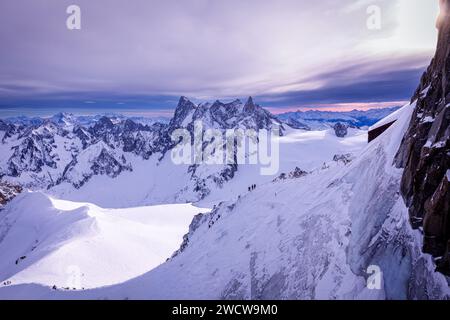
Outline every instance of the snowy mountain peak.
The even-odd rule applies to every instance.
[[[181,127],[183,123],[191,112],[195,110],[196,109],[196,105],[189,100],[189,99],[184,96],[181,96],[180,98],[173,117],[170,122],[170,127],[174,128]]]
[[[178,104],[179,105],[185,104],[187,103],[191,103],[191,101],[185,96],[180,96],[180,98]]]
[[[253,98],[250,96],[244,106],[244,110],[242,110],[246,113],[251,113],[255,111],[256,107],[253,101]]]
[[[114,128],[114,124],[111,119],[105,116],[102,116],[90,129],[91,133],[96,136],[99,136],[109,132],[110,131]]]
[[[103,126],[108,128],[112,128],[113,127],[113,123],[111,119],[105,116],[104,116],[100,118],[96,125],[99,126]]]
[[[74,124],[75,122],[75,116],[71,113],[61,112],[56,114],[50,118],[50,121],[58,125],[65,126],[70,126]]]
[[[243,107],[241,100],[236,99],[231,102],[227,103],[216,100],[213,104],[207,103],[196,105],[182,95],[176,108],[174,116],[170,122],[170,131],[179,128],[185,128],[192,129],[194,121],[202,121],[204,128],[227,129],[232,129],[237,128],[259,130],[264,129],[271,130],[274,125],[280,126],[281,122],[273,115],[269,112],[253,102],[251,96]]]

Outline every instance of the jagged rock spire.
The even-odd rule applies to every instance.
[[[253,112],[256,108],[255,103],[254,105],[253,99],[250,95],[247,101],[244,106],[244,112],[249,113]]]
[[[179,126],[191,111],[192,110],[196,108],[195,104],[190,101],[187,97],[183,96],[181,96],[178,103],[177,107],[176,107],[174,116],[171,121],[170,124],[173,128],[175,126]]]

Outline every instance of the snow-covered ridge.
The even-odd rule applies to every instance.
[[[119,283],[139,275],[161,264],[179,247],[182,237],[187,231],[187,227],[193,216],[201,212],[206,213],[209,209],[198,208],[188,204],[179,204],[116,209],[106,209],[87,203],[79,203],[54,199],[40,192],[25,192],[17,197],[11,206],[7,205],[4,211],[0,213],[0,280],[4,283],[20,284],[25,283],[37,283],[52,287],[76,289],[91,288]]]

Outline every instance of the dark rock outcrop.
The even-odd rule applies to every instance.
[[[182,96],[180,98],[173,117],[170,122],[169,127],[172,128],[178,128],[182,127],[182,124],[191,112],[196,109],[196,105],[186,98],[187,97]]]
[[[275,182],[280,181],[288,179],[297,179],[305,176],[308,175],[308,172],[303,170],[298,167],[295,168],[295,169],[287,174],[286,173],[282,173],[276,178],[272,181]]]
[[[296,129],[300,129],[310,131],[311,129],[308,125],[296,119],[292,118],[288,118],[285,122],[286,124],[292,128]]]
[[[252,129],[256,131],[263,129],[270,130],[277,128],[279,131],[279,135],[283,136],[285,128],[281,122],[273,115],[268,111],[263,108],[259,105],[254,103],[252,97],[249,97],[243,108],[242,112],[238,118],[237,123],[235,126],[248,129]]]
[[[335,132],[336,136],[342,138],[346,136],[348,132],[347,127],[345,124],[342,124],[339,122],[335,124],[333,128]]]
[[[113,178],[119,175],[122,171],[126,170],[130,171],[131,170],[130,166],[126,165],[126,161],[122,158],[121,161],[118,160],[105,149],[102,150],[97,158],[96,158],[91,167],[94,175],[105,174]]]
[[[249,114],[253,113],[256,109],[256,105],[254,104],[252,96],[251,98],[250,96],[245,104],[243,109],[244,113],[248,113]]]
[[[53,149],[54,141],[53,137],[44,135],[33,134],[23,140],[20,144],[12,148],[14,150],[13,154],[8,161],[8,175],[15,177],[20,176],[22,171],[41,172],[43,167],[46,166],[50,168],[56,168],[57,164],[52,153]]]
[[[351,153],[346,153],[348,154],[338,154],[334,155],[333,160],[334,161],[339,163],[340,162],[346,165],[352,161],[354,157]]]
[[[450,274],[450,257],[449,253],[450,237],[450,187],[449,183],[450,153],[450,0],[440,0],[441,14],[437,23],[439,35],[436,54],[427,70],[422,76],[420,84],[411,100],[417,103],[410,123],[395,160],[396,166],[404,168],[401,184],[401,192],[409,211],[411,224],[415,228],[423,228],[424,240],[423,251],[439,258],[437,261],[438,267],[443,273]]]
[[[0,209],[1,209],[3,205],[4,205],[11,200],[18,194],[23,190],[20,186],[14,185],[4,181],[0,181]]]

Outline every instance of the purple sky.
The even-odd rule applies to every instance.
[[[164,114],[174,108],[178,96],[185,95],[196,101],[239,98],[251,95],[261,104],[275,111],[310,107],[343,108],[353,106],[397,104],[409,98],[433,53],[436,37],[434,22],[437,14],[438,0],[325,0],[317,1],[295,0],[185,0],[181,1],[123,0],[1,0],[0,8],[0,114],[30,110],[64,109],[68,111],[85,109],[140,110],[145,113]],[[69,31],[66,27],[66,8],[72,4],[80,5],[82,29]],[[366,28],[367,6],[375,4],[381,8],[382,28],[376,31]]]

